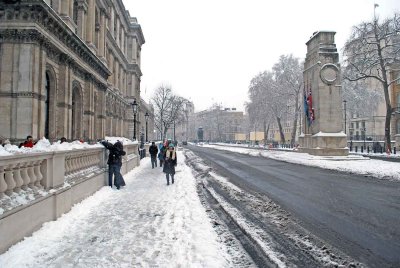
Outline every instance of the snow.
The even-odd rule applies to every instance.
[[[305,153],[301,153],[289,151],[269,150],[263,150],[247,148],[233,147],[214,145],[208,145],[204,144],[203,147],[207,147],[211,148],[256,156],[260,156],[281,161],[322,168],[332,170],[342,171],[350,173],[361,174],[365,176],[371,176],[379,179],[400,180],[400,162],[392,162],[374,159],[368,159],[370,158],[355,155],[330,157],[324,156],[315,156]]]
[[[13,154],[9,152],[2,146],[0,146],[0,156],[8,156]],[[8,146],[7,144],[6,146]]]
[[[165,176],[160,167],[151,170],[150,158],[141,159],[141,165],[124,176],[127,186],[119,190],[104,187],[94,194],[73,207],[70,211],[55,221],[45,223],[40,230],[12,247],[5,253],[0,256],[0,267],[175,267],[233,267],[232,255],[231,251],[217,232],[196,191],[196,179],[194,170],[185,164],[183,153],[178,151],[178,165],[174,184],[167,187]],[[382,161],[353,155],[342,157],[324,157],[289,151],[267,150],[202,144],[202,146],[260,157],[265,157],[282,161],[334,170],[360,174],[381,179],[400,180],[399,163]],[[285,257],[274,251],[273,246],[269,244],[264,231],[257,228],[214,191],[211,191],[222,207],[233,215],[237,224],[254,238],[278,267],[286,267]],[[232,191],[241,192],[242,190],[233,184],[229,180],[216,174],[206,165],[188,153],[188,162],[196,163],[196,169],[205,172]],[[69,148],[73,146],[87,146],[82,144],[67,145],[59,144],[50,145],[45,140],[38,144],[38,150],[45,150],[55,145]],[[14,196],[15,202],[26,202],[33,197],[27,194],[20,200]],[[295,237],[296,241],[307,244],[303,237]],[[109,138],[109,142],[115,142],[119,138]]]
[[[67,151],[79,149],[104,148],[98,141],[96,144],[89,144],[86,142],[82,142],[78,140],[70,142],[63,142],[62,144],[60,140],[51,144],[50,141],[45,138],[42,138],[31,148],[24,147],[18,148],[18,146],[10,144],[7,144],[3,146],[0,146],[0,156],[6,156],[22,154],[33,153],[46,152],[63,151]],[[138,144],[138,141],[132,141],[124,137],[107,137],[106,135],[105,140],[106,140],[113,144],[118,141],[121,141],[123,145]]]
[[[335,133],[332,133],[322,132],[321,131],[312,136],[316,137],[320,137],[318,136],[323,137],[347,137],[347,136],[343,131]]]
[[[118,191],[109,187],[104,187],[94,194],[73,207],[70,212],[65,214],[55,221],[45,223],[41,229],[12,247],[5,253],[0,256],[0,267],[117,267],[175,267],[231,267],[231,261],[225,246],[219,239],[196,192],[196,182],[191,169],[184,164],[182,152],[178,152],[178,163],[175,183],[167,187],[165,176],[160,167],[151,170],[150,158],[145,158],[141,161],[141,165],[124,176],[127,186]]]

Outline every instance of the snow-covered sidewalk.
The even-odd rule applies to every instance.
[[[189,167],[185,165],[183,153],[178,152],[178,165],[174,184],[167,186],[165,176],[160,167],[152,169],[149,158],[142,159],[140,166],[124,176],[127,186],[118,191],[105,186],[93,195],[73,207],[71,211],[55,221],[47,223],[30,237],[12,247],[5,253],[0,256],[0,267],[229,267],[231,262],[225,246],[218,238],[196,192],[196,182]]]

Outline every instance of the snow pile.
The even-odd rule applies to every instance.
[[[0,145],[0,157],[3,156],[8,156],[13,154],[11,153],[4,148],[4,147]],[[8,146],[10,145],[5,145]]]
[[[134,144],[138,144],[138,141],[133,141],[127,138],[123,137],[110,137],[106,136],[105,139],[107,141],[113,144],[117,142],[118,141],[120,141],[123,145]]]
[[[47,152],[60,151],[67,151],[81,149],[100,148],[104,147],[99,143],[93,144],[89,144],[86,142],[82,142],[77,140],[70,142],[63,142],[62,144],[60,140],[51,144],[49,140],[45,138],[42,138],[31,148],[24,147],[18,148],[18,146],[10,144],[6,144],[4,147],[0,145],[0,156],[6,156],[22,154],[31,153]],[[138,141],[132,141],[126,138],[122,137],[105,137],[105,141],[106,140],[113,144],[117,141],[122,141],[123,145],[134,144],[138,144]]]

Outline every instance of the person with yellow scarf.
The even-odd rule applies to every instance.
[[[168,148],[165,152],[164,157],[164,163],[163,172],[166,173],[167,185],[169,185],[169,178],[171,175],[171,180],[172,184],[174,183],[175,167],[177,164],[177,157],[175,147],[173,143],[169,144]]]

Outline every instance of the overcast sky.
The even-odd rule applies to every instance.
[[[260,72],[271,69],[281,54],[291,54],[301,59],[305,59],[306,43],[315,31],[327,30],[336,32],[336,46],[341,50],[351,31],[351,27],[363,21],[372,19],[374,12],[374,3],[380,4],[375,13],[381,18],[393,15],[395,11],[400,11],[400,0],[334,0],[330,1],[318,0],[279,0],[273,1],[259,0],[122,0],[131,16],[136,17],[141,25],[146,42],[142,48],[142,70],[143,74],[141,83],[142,97],[148,102],[156,88],[162,84],[171,86],[174,92],[194,102],[196,111],[207,109],[214,103],[219,103],[226,107],[236,107],[239,111],[244,109],[243,103],[248,100],[247,94],[250,80]]]

